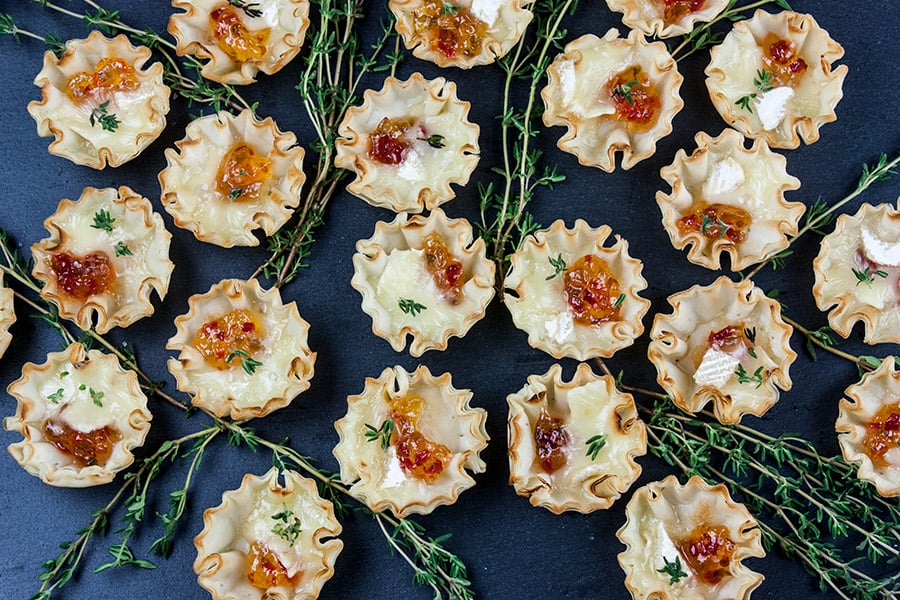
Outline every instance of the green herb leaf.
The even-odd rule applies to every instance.
[[[108,113],[108,109],[109,101],[105,101],[97,107],[92,110],[89,116],[89,122],[92,127],[99,123],[103,130],[111,133],[116,131],[120,125],[120,121],[115,113]]]
[[[62,398],[64,392],[64,388],[58,388],[55,392],[47,396],[47,399],[51,402],[55,404],[59,402]]]
[[[872,270],[870,266],[866,266],[864,270],[858,270],[852,267],[851,269],[857,280],[857,286],[861,284],[871,285],[875,281],[874,277],[886,278],[889,274],[882,270]]]
[[[565,271],[567,267],[566,263],[559,253],[556,258],[548,257],[549,262],[554,269],[554,273],[546,277],[545,280],[549,281],[561,275]]]
[[[97,391],[90,387],[89,392],[90,396],[94,405],[101,407],[103,406],[102,401],[101,401],[104,396],[104,392],[100,391]]]
[[[248,17],[255,18],[262,16],[262,12],[259,8],[261,4],[254,2],[247,2],[243,0],[228,0],[228,3],[233,6],[242,10]]]
[[[634,105],[634,100],[632,94],[632,90],[633,86],[639,84],[639,81],[635,79],[625,83],[615,86],[612,91],[612,95],[618,97],[625,99],[629,104]]]
[[[456,12],[460,9],[460,7],[450,2],[442,1],[442,15],[456,16]]]
[[[438,134],[434,134],[427,137],[428,138],[422,137],[416,138],[421,141],[426,141],[431,147],[436,149],[440,149],[445,147],[444,136]]]
[[[230,191],[228,196],[230,201],[235,201],[240,198],[243,194],[243,188],[232,188]]]
[[[411,299],[402,298],[397,302],[401,311],[414,317],[418,315],[422,311],[427,309],[427,307]]]
[[[624,302],[625,298],[626,297],[624,293],[621,293],[617,298],[614,304],[613,303],[613,308],[619,308],[622,304]]]
[[[253,359],[251,355],[245,350],[238,348],[230,353],[226,358],[225,362],[230,364],[233,359],[238,358],[240,359],[243,370],[249,375],[253,375],[258,367],[262,365],[263,363],[257,360]]]
[[[133,255],[133,253],[126,243],[120,241],[115,248],[115,256],[129,256]]]
[[[286,541],[292,546],[294,545],[302,532],[300,519],[290,510],[285,505],[283,510],[271,516],[276,522],[271,531]]]
[[[587,456],[589,456],[592,461],[595,460],[600,451],[607,443],[607,436],[603,434],[599,434],[594,436],[593,436],[587,440]]]
[[[115,218],[111,217],[110,213],[106,209],[102,209],[94,214],[91,227],[97,229],[102,230],[108,233],[112,233],[113,227],[113,223],[115,222]]]
[[[748,374],[743,365],[738,365],[737,369],[735,373],[738,377],[738,383],[743,384],[755,384],[756,389],[757,388],[761,387],[764,382],[764,366],[759,366],[752,375]]]
[[[386,418],[378,429],[368,423],[364,424],[366,429],[364,434],[368,442],[379,441],[381,448],[386,451],[390,444],[390,439],[394,431],[395,427],[394,421],[390,418]]]
[[[688,575],[682,568],[680,557],[676,556],[674,561],[669,562],[664,555],[663,559],[664,561],[664,566],[656,571],[667,575],[670,579],[669,584],[672,585],[684,578],[688,576]]]

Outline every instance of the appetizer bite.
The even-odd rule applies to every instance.
[[[10,327],[16,322],[16,316],[14,308],[14,294],[12,290],[3,286],[3,273],[0,271],[0,359],[9,347],[12,340],[12,336],[9,331]]]
[[[606,0],[611,11],[623,13],[622,22],[631,29],[637,29],[647,35],[662,38],[669,38],[687,34],[694,28],[695,24],[710,21],[720,14],[729,5],[729,0]]]

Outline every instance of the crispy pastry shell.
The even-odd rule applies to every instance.
[[[14,295],[12,290],[3,286],[3,273],[0,273],[0,359],[11,344],[12,336],[9,331],[10,327],[16,322],[16,315],[14,309]]]
[[[88,330],[94,323],[98,333],[105,333],[114,327],[126,327],[155,311],[149,299],[153,290],[161,300],[165,298],[174,264],[169,258],[171,234],[166,230],[161,216],[153,211],[151,203],[126,186],[117,188],[85,188],[78,201],[60,200],[56,212],[44,220],[44,226],[51,235],[30,247],[34,261],[33,276],[44,283],[39,295],[57,306],[61,317],[74,321],[81,329]],[[81,256],[99,252],[104,253],[113,266],[116,276],[113,288],[82,300],[71,295],[59,286],[51,258],[62,251]],[[110,231],[95,226],[97,217],[105,210],[112,219]],[[128,253],[123,252],[123,243]]]
[[[779,389],[788,390],[793,386],[788,369],[797,356],[789,344],[792,328],[783,321],[779,302],[769,298],[748,279],[736,284],[723,275],[708,287],[696,285],[686,291],[671,295],[668,300],[673,309],[671,315],[657,314],[652,327],[648,356],[657,369],[657,380],[678,407],[690,413],[699,412],[708,402],[713,401],[716,418],[723,423],[738,423],[745,414],[761,416],[779,400]],[[752,354],[745,347],[735,363],[721,356],[718,361],[708,341],[710,334],[739,325],[753,337]],[[739,382],[738,368],[743,368],[749,378],[759,373],[759,381]],[[718,383],[701,374],[718,368],[723,381]],[[703,366],[705,360],[709,360],[709,368]]]
[[[343,529],[335,516],[333,504],[319,496],[315,482],[292,471],[283,471],[284,485],[279,483],[279,471],[273,467],[264,476],[245,475],[239,489],[223,492],[221,505],[203,511],[204,528],[193,540],[198,553],[193,565],[199,584],[211,593],[213,600],[316,600],[324,584],[334,575],[334,564],[343,547],[343,542],[337,537]],[[253,541],[263,541],[276,555],[284,567],[300,573],[296,585],[272,587],[264,590],[251,585],[246,574],[248,552]],[[300,533],[293,545],[273,532],[273,528],[284,523],[271,517],[291,511],[291,518],[299,519]]]
[[[457,99],[455,83],[442,78],[427,80],[419,73],[414,73],[404,82],[389,76],[380,91],[365,90],[363,105],[349,109],[339,128],[340,137],[336,141],[335,165],[354,172],[357,176],[347,187],[348,191],[372,205],[400,212],[420,213],[424,209],[431,210],[456,196],[450,184],[465,185],[479,161],[478,126],[468,121],[470,103]],[[383,164],[368,156],[369,136],[385,118],[390,119],[412,119],[416,124],[404,134],[410,146],[405,159],[398,165]],[[442,135],[443,148],[434,148],[426,139],[432,135]]]
[[[561,365],[555,364],[542,376],[529,376],[527,384],[518,392],[506,397],[509,408],[508,427],[510,471],[510,483],[519,495],[527,497],[533,506],[541,506],[558,515],[567,509],[586,513],[610,507],[633,483],[641,473],[641,467],[633,460],[647,452],[646,428],[638,416],[632,395],[618,392],[612,377],[595,375],[586,363],[580,363],[571,382],[563,382]],[[552,417],[561,419],[569,438],[565,465],[549,475],[536,460],[535,425],[543,410]],[[606,443],[592,460],[588,453],[589,441],[595,435],[604,435]]]
[[[175,318],[176,334],[167,341],[167,349],[180,351],[178,357],[169,359],[168,368],[175,378],[178,389],[192,395],[192,403],[219,416],[229,415],[234,420],[262,417],[291,403],[296,396],[308,389],[313,376],[316,356],[308,347],[309,324],[299,315],[295,302],[283,304],[278,288],[263,290],[256,278],[249,280],[225,279],[214,285],[207,293],[194,295],[188,299],[189,313]],[[260,321],[264,332],[260,351],[252,356],[261,363],[251,374],[242,368],[241,360],[230,360],[228,369],[222,370],[208,364],[192,342],[198,331],[207,323],[239,308],[247,310]]]
[[[579,218],[572,229],[567,229],[561,219],[527,238],[520,249],[511,256],[511,269],[505,280],[504,301],[517,327],[528,333],[528,344],[557,358],[569,357],[581,361],[597,357],[610,357],[617,351],[632,344],[644,331],[642,320],[651,303],[637,294],[648,286],[642,275],[642,262],[628,255],[628,243],[616,234],[613,246],[604,246],[612,231],[608,225],[593,228]],[[580,258],[589,254],[605,260],[618,281],[624,297],[619,308],[621,318],[594,325],[584,325],[576,322],[564,295],[565,285],[562,276],[554,276],[555,269],[550,259],[562,258],[566,265],[571,265]]]
[[[60,59],[51,51],[45,52],[43,66],[33,83],[41,89],[41,100],[29,102],[27,109],[37,124],[38,135],[44,137],[54,136],[48,152],[68,159],[74,163],[100,169],[120,166],[138,155],[161,134],[166,124],[166,115],[169,111],[170,90],[163,82],[163,65],[157,62],[146,69],[141,68],[151,56],[151,50],[143,46],[134,47],[123,34],[110,40],[94,29],[86,39],[68,41]],[[135,90],[115,92],[78,102],[67,97],[66,88],[70,77],[82,72],[94,72],[101,58],[122,58],[133,67],[138,86]],[[114,115],[119,122],[114,131],[107,131],[97,120],[102,103],[107,115]]]
[[[340,439],[333,452],[340,465],[341,481],[350,486],[350,492],[374,511],[389,510],[399,518],[415,513],[428,514],[438,506],[455,503],[460,493],[476,484],[468,472],[481,473],[487,466],[480,456],[489,439],[485,429],[486,411],[480,408],[470,408],[471,391],[454,389],[449,372],[435,378],[423,364],[410,374],[400,366],[385,369],[377,379],[366,378],[363,394],[348,397],[348,413],[334,424]],[[428,439],[445,446],[453,453],[450,461],[436,480],[431,483],[406,474],[400,465],[392,444],[385,451],[379,442],[366,439],[367,424],[378,428],[390,415],[389,402],[412,394],[423,398],[424,406],[418,428]]]
[[[147,407],[147,399],[141,390],[135,372],[121,369],[117,357],[94,350],[86,351],[81,343],[72,343],[65,351],[49,353],[46,362],[40,365],[28,362],[23,367],[21,377],[9,385],[7,392],[17,399],[16,414],[3,420],[5,430],[22,434],[24,439],[8,446],[9,453],[28,472],[50,485],[61,487],[88,487],[107,483],[113,480],[116,473],[130,466],[134,460],[132,450],[142,445],[149,430],[152,416]],[[43,432],[44,423],[50,418],[62,420],[71,428],[85,433],[108,426],[116,430],[121,438],[114,443],[109,459],[102,465],[77,466],[72,457],[46,438]]]
[[[548,69],[549,84],[540,92],[545,105],[543,121],[546,126],[566,126],[567,130],[557,143],[559,148],[576,156],[580,164],[597,167],[607,172],[615,170],[615,153],[623,152],[621,167],[626,170],[655,153],[657,141],[672,132],[672,120],[684,105],[679,93],[683,78],[663,42],[647,43],[642,33],[632,29],[626,38],[620,38],[618,29],[610,29],[603,38],[587,34],[567,44],[564,52],[556,57]],[[661,105],[654,124],[645,132],[627,132],[625,125],[612,117],[616,112],[615,104],[606,88],[610,80],[620,71],[632,65],[640,65],[648,74],[650,81],[658,88]]]
[[[708,0],[703,8],[695,12],[689,12],[676,22],[669,23],[665,22],[664,0],[606,0],[611,11],[623,13],[622,21],[628,28],[640,30],[647,36],[655,36],[661,38],[669,38],[687,34],[693,29],[696,23],[708,22],[714,18],[728,6],[728,0]]]

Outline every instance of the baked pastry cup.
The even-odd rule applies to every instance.
[[[843,95],[842,85],[847,72],[847,66],[840,66],[832,70],[832,63],[843,57],[844,49],[819,27],[811,15],[787,11],[771,14],[758,9],[752,18],[736,22],[721,44],[712,48],[710,64],[705,69],[707,87],[713,103],[724,120],[747,137],[764,139],[770,147],[790,149],[799,147],[801,137],[807,145],[818,140],[820,125],[836,120],[835,107]]]
[[[184,12],[174,12],[169,19],[168,31],[176,40],[176,51],[179,56],[192,55],[201,61],[206,61],[201,70],[202,77],[221,83],[241,85],[253,83],[258,73],[274,74],[296,57],[302,47],[309,24],[309,0],[256,0],[252,2],[232,3],[227,0],[172,0],[172,6]]]
[[[374,334],[388,340],[395,351],[403,351],[408,337],[412,337],[411,356],[421,356],[426,350],[446,350],[450,337],[461,337],[484,316],[487,307],[494,295],[495,264],[486,258],[484,240],[474,238],[471,225],[464,219],[450,219],[437,207],[426,217],[400,214],[390,223],[378,222],[373,237],[358,241],[353,259],[354,273],[350,283],[362,296],[362,310],[374,320],[372,327]]]
[[[309,324],[299,315],[295,302],[283,304],[278,288],[263,290],[257,280],[225,279],[214,285],[207,293],[188,297],[189,312],[175,319],[176,334],[168,340],[166,348],[179,351],[178,357],[169,359],[168,368],[175,378],[178,389],[192,395],[192,404],[221,417],[227,415],[236,420],[262,417],[289,404],[295,397],[309,388],[314,372],[316,353],[309,351],[308,342]]]
[[[331,502],[320,498],[315,482],[292,471],[282,471],[283,485],[279,482],[279,471],[273,467],[264,476],[245,475],[239,489],[223,492],[221,505],[203,511],[204,529],[193,539],[198,553],[193,565],[199,584],[211,593],[213,600],[314,600],[334,573],[334,564],[343,547],[342,541],[336,538],[342,531]]]
[[[657,192],[656,199],[662,213],[662,221],[675,249],[689,247],[687,257],[690,262],[715,270],[721,269],[721,254],[729,254],[731,271],[739,271],[751,265],[764,261],[789,246],[788,236],[798,233],[798,223],[805,210],[804,203],[785,201],[784,191],[799,189],[800,182],[786,172],[784,157],[771,151],[763,140],[757,139],[748,150],[743,135],[732,129],[725,129],[716,139],[701,131],[695,137],[697,147],[689,157],[680,149],[672,164],[661,169],[661,176],[672,188],[671,193]]]
[[[68,41],[60,58],[50,51],[45,52],[43,66],[33,82],[41,91],[41,100],[29,102],[27,109],[36,122],[39,137],[54,137],[48,152],[68,159],[74,163],[100,169],[119,166],[134,158],[159,136],[165,127],[169,106],[170,90],[163,82],[163,65],[157,62],[144,70],[143,65],[151,57],[151,50],[143,46],[134,47],[123,34],[109,40],[95,29],[84,39]]]
[[[723,423],[738,423],[745,414],[761,416],[779,400],[779,389],[787,391],[793,386],[788,369],[797,356],[789,344],[793,329],[782,320],[780,302],[768,297],[748,279],[736,284],[723,275],[709,286],[696,285],[685,291],[671,295],[668,300],[674,312],[667,315],[660,313],[655,316],[647,355],[657,370],[657,381],[680,409],[693,414],[703,409],[708,402],[712,401],[716,418]]]
[[[288,221],[299,202],[301,190],[306,178],[303,169],[304,152],[293,133],[280,131],[271,117],[260,121],[247,109],[236,116],[226,111],[199,118],[187,125],[185,138],[175,143],[178,150],[166,149],[167,166],[159,175],[163,204],[177,226],[191,231],[198,240],[224,247],[259,245],[259,240],[252,231],[261,228],[266,236],[272,235]]]
[[[88,487],[107,483],[135,460],[131,450],[142,445],[149,430],[152,416],[147,407],[147,399],[141,390],[135,372],[121,369],[117,357],[94,350],[86,351],[81,343],[72,343],[64,351],[49,353],[44,364],[25,363],[21,377],[10,384],[6,391],[17,400],[16,415],[4,419],[4,429],[20,433],[24,439],[8,446],[9,453],[26,471],[50,485],[61,487]]]
[[[51,235],[30,247],[34,263],[32,275],[42,282],[41,297],[57,306],[61,317],[72,320],[84,331],[94,326],[101,335],[116,326],[126,327],[155,311],[150,299],[151,292],[155,291],[161,301],[165,298],[174,264],[169,258],[171,234],[166,230],[161,216],[153,211],[151,203],[126,186],[117,188],[85,188],[78,201],[61,200],[55,212],[44,221],[44,226]]]
[[[728,6],[728,0],[662,0],[606,0],[610,10],[623,14],[622,21],[628,28],[639,30],[648,36],[655,36],[661,38],[669,38],[687,34],[694,28],[695,24],[712,20]]]
[[[3,286],[3,273],[0,271],[0,359],[9,347],[12,340],[12,336],[9,331],[11,327],[16,321],[16,316],[14,308],[14,294],[12,290]]]
[[[644,331],[642,320],[652,304],[637,294],[648,287],[642,275],[643,262],[628,255],[628,243],[617,234],[611,247],[605,245],[612,231],[608,225],[593,228],[579,218],[572,229],[567,229],[562,219],[526,238],[520,249],[511,256],[511,268],[504,282],[504,301],[517,327],[528,333],[528,344],[557,358],[569,357],[582,361],[598,357],[610,357],[620,349],[631,345]]]
[[[543,121],[546,126],[567,126],[567,131],[556,144],[559,148],[576,156],[580,164],[597,167],[607,172],[615,170],[615,153],[622,152],[621,167],[626,170],[655,153],[657,141],[672,132],[672,119],[684,107],[679,91],[683,78],[663,42],[647,43],[643,34],[632,29],[626,38],[620,38],[618,29],[610,29],[603,38],[588,34],[573,40],[548,68],[548,84],[541,93],[545,106]]]
[[[448,9],[448,3],[440,0],[390,0],[388,5],[396,19],[396,30],[402,36],[405,47],[420,59],[432,62],[441,67],[455,66],[466,69],[475,66],[490,64],[507,54],[524,33],[533,16],[531,12],[525,8],[532,0],[455,0]]]
[[[617,556],[619,563],[626,574],[625,584],[635,600],[714,600],[723,599],[746,600],[764,579],[763,575],[749,569],[741,561],[751,557],[761,558],[765,556],[758,525],[744,505],[733,501],[724,485],[709,486],[698,477],[692,477],[682,486],[673,475],[636,490],[626,507],[626,522],[617,532],[617,537],[627,548]],[[678,578],[667,574],[667,566],[673,572],[682,571],[685,576]]]
[[[556,363],[542,376],[529,376],[527,384],[518,392],[506,397],[509,407],[508,428],[510,483],[519,495],[528,497],[532,506],[542,506],[557,515],[568,509],[585,513],[610,507],[633,483],[641,473],[641,467],[633,460],[647,452],[647,438],[645,424],[639,419],[633,397],[617,391],[613,377],[595,375],[587,364],[580,363],[571,382],[562,381],[562,367]]]
[[[355,172],[356,178],[346,186],[349,192],[374,206],[413,213],[431,210],[456,196],[450,184],[466,185],[479,160],[478,126],[467,120],[470,103],[457,99],[455,84],[442,78],[427,80],[419,73],[414,73],[404,82],[389,76],[380,91],[365,90],[363,105],[349,108],[339,128],[340,137],[336,141],[335,166]]]
[[[900,496],[900,372],[896,371],[895,356],[886,357],[876,370],[863,376],[861,382],[848,387],[839,404],[839,415],[836,422],[836,430],[843,457],[849,463],[857,465],[859,479],[872,483],[880,495],[886,497]]]
[[[861,320],[864,325],[864,341],[869,344],[900,341],[900,215],[900,210],[895,210],[888,204],[873,205],[863,204],[854,216],[842,215],[838,217],[834,231],[823,238],[818,256],[813,262],[815,279],[813,293],[818,309],[828,312],[828,321],[831,328],[845,339],[849,336],[854,325]]]
[[[341,481],[350,487],[350,493],[376,512],[386,510],[401,518],[413,513],[428,514],[438,506],[455,503],[460,493],[474,485],[475,481],[468,472],[481,473],[487,466],[480,456],[489,439],[485,429],[486,411],[468,406],[473,394],[468,390],[457,390],[452,385],[450,373],[434,377],[424,365],[409,373],[400,366],[384,369],[378,379],[366,378],[363,394],[348,397],[348,413],[334,424],[340,439],[333,452],[340,466]]]

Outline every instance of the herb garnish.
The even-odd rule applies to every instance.
[[[460,9],[460,6],[453,4],[454,3],[444,1],[442,4],[442,15],[456,16],[456,12]]]
[[[115,113],[108,113],[108,109],[109,101],[105,101],[95,108],[91,110],[89,117],[89,121],[92,128],[97,123],[99,123],[102,129],[108,132],[115,132],[119,126],[120,122]]]
[[[874,275],[885,279],[888,275],[887,271],[880,270],[872,270],[870,266],[866,266],[864,270],[859,270],[852,268],[851,269],[857,280],[857,286],[863,283],[867,285],[874,283]]]
[[[251,355],[245,350],[237,348],[227,356],[225,362],[229,364],[235,358],[240,358],[242,369],[249,375],[253,375],[256,369],[264,363],[257,360],[253,359]]]
[[[774,86],[771,79],[772,73],[766,70],[757,70],[757,77],[752,80],[757,91],[739,98],[735,103],[737,105],[751,113],[753,112],[750,101],[758,97],[759,93],[764,93],[771,90]]]
[[[64,388],[58,388],[55,392],[47,396],[47,399],[51,402],[55,404],[59,402],[62,398],[64,392]]]
[[[743,384],[747,383],[754,384],[757,389],[764,383],[763,370],[764,372],[764,366],[760,366],[754,371],[753,375],[749,375],[743,366],[739,364],[735,373],[738,377],[738,383]]]
[[[414,317],[420,312],[427,309],[427,307],[411,299],[402,298],[397,302],[401,311]]]
[[[376,429],[375,427],[367,423],[365,425],[366,430],[365,435],[366,439],[370,442],[378,440],[382,449],[386,451],[390,444],[390,439],[394,431],[395,427],[394,421],[390,418],[386,418],[382,423],[380,427]]]
[[[444,148],[446,144],[444,142],[444,136],[437,134],[433,134],[427,137],[422,137],[416,138],[421,141],[426,141],[432,148],[439,149]]]
[[[586,454],[590,457],[592,461],[595,460],[601,449],[606,445],[607,436],[603,434],[600,434],[593,436],[587,440],[587,450]]]
[[[632,90],[633,86],[639,84],[639,81],[635,79],[625,83],[615,86],[612,91],[612,95],[618,97],[625,99],[629,104],[634,105],[634,100],[632,94]]]
[[[112,233],[113,225],[115,218],[111,217],[110,213],[104,209],[102,209],[94,214],[91,227],[97,229],[102,230],[108,233]]]
[[[731,227],[731,225],[725,222],[719,217],[714,220],[707,215],[703,213],[702,218],[700,232],[705,235],[709,234],[716,234],[719,239],[724,238]],[[715,229],[718,229],[718,233],[716,233]]]
[[[101,401],[104,396],[104,392],[94,390],[93,388],[89,388],[89,393],[93,403],[95,406],[102,407],[103,405]]]
[[[279,521],[272,527],[271,531],[286,541],[292,546],[294,545],[302,532],[300,519],[289,509],[285,505],[284,510],[271,516],[272,520]]]
[[[243,188],[232,188],[230,191],[228,196],[230,201],[235,201],[240,198],[243,194]]]
[[[621,306],[625,299],[625,294],[621,293],[617,298],[614,304],[613,303],[613,308],[618,308]]]
[[[242,10],[248,17],[255,18],[262,16],[262,11],[259,10],[260,4],[255,2],[247,2],[243,0],[228,0],[228,3],[233,6]]]
[[[674,561],[670,562],[663,555],[664,565],[661,569],[657,569],[657,572],[667,575],[670,579],[669,584],[671,585],[676,583],[689,575],[685,572],[684,572],[680,561],[680,557],[676,556]]]
[[[560,275],[566,270],[567,266],[564,260],[559,253],[556,258],[548,257],[548,260],[555,270],[554,273],[546,277],[545,280],[549,281],[555,278]]]
[[[133,253],[126,243],[120,241],[115,248],[115,256],[129,256],[133,255]]]

